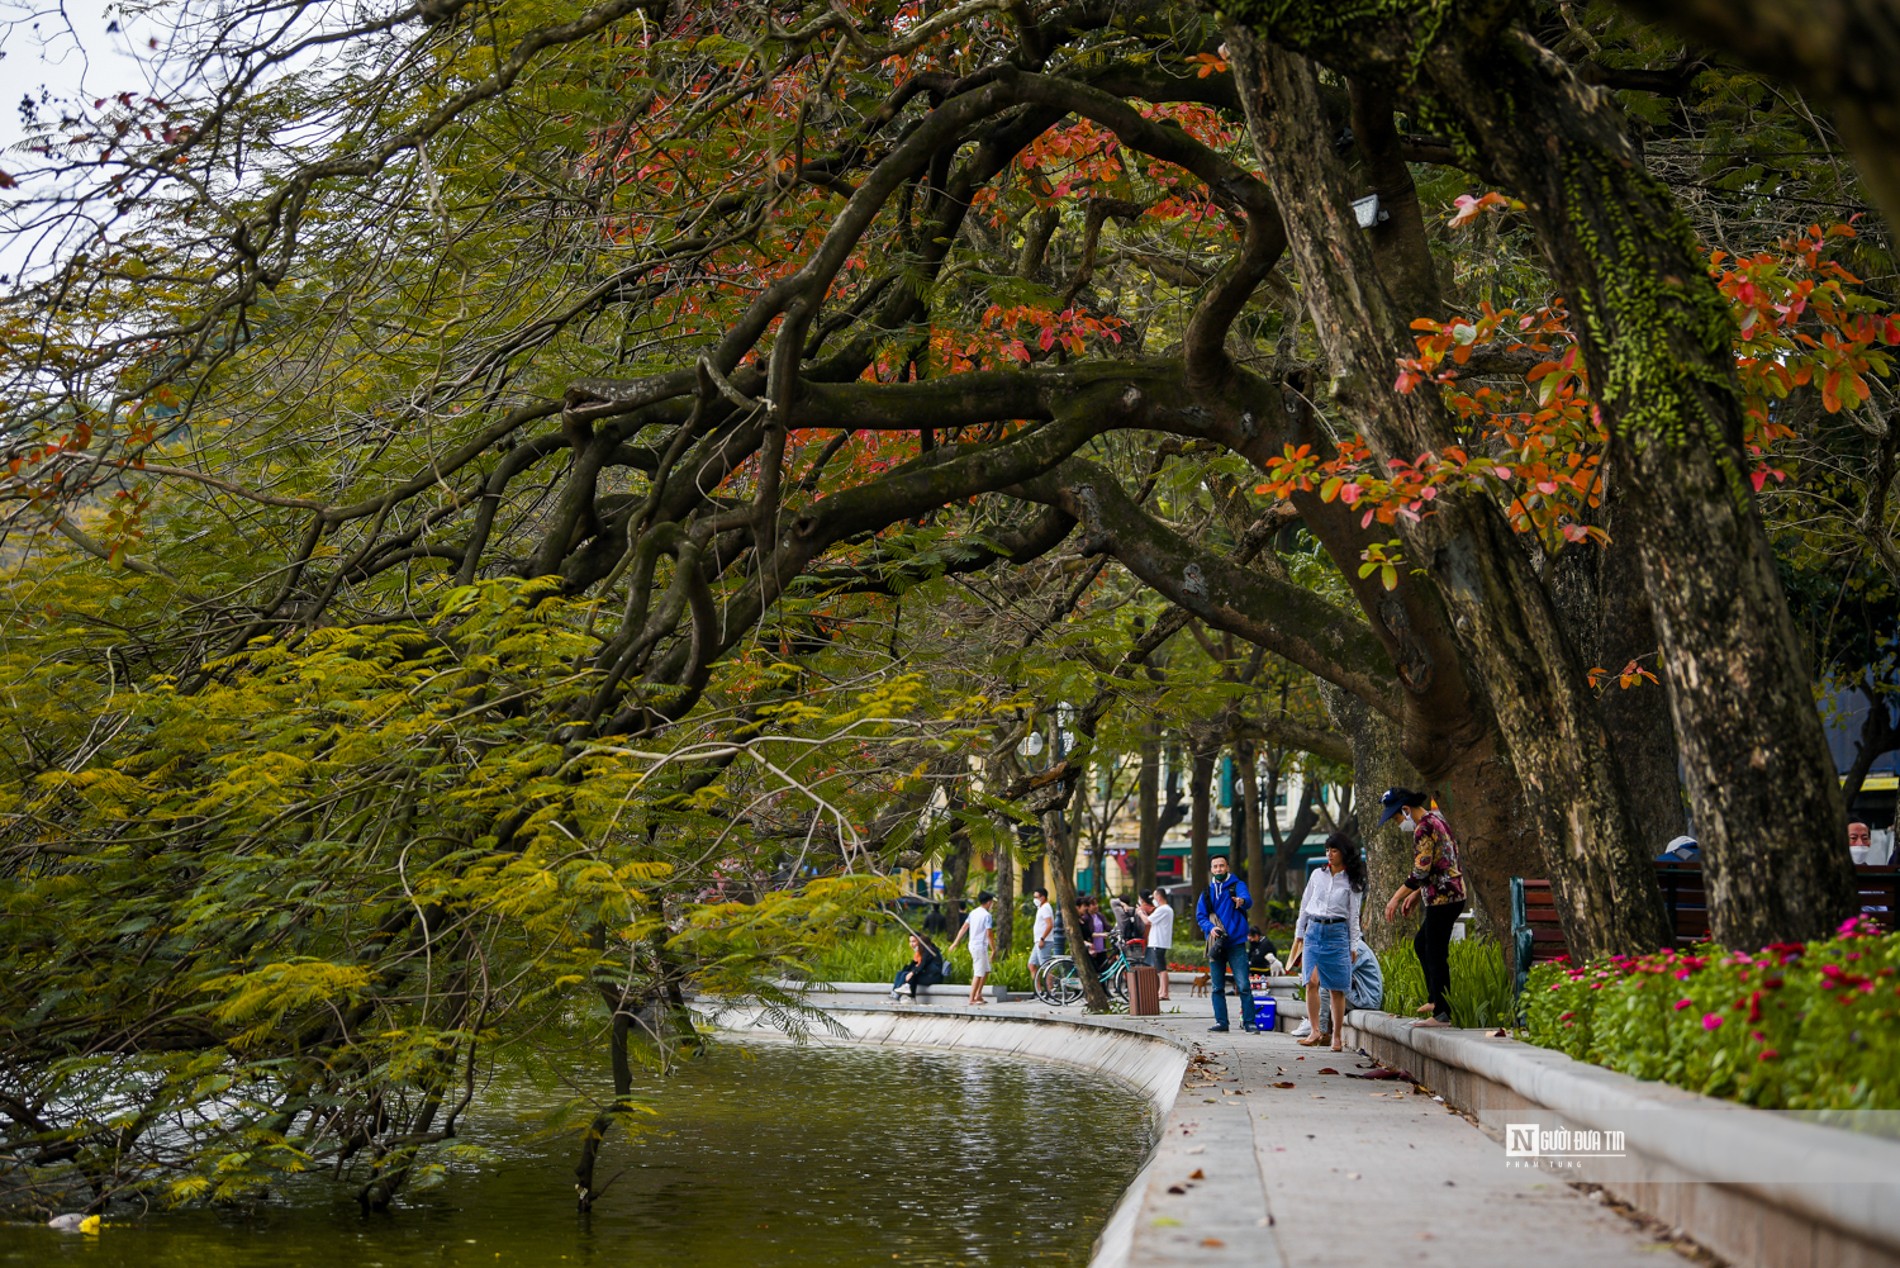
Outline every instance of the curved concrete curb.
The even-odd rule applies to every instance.
[[[808,1041],[934,1048],[1058,1062],[1112,1077],[1147,1097],[1155,1108],[1155,1142],[1158,1146],[1188,1066],[1189,1048],[1183,1041],[1112,1017],[1074,1019],[1002,1014],[967,1008],[916,1011],[861,1003],[848,996],[819,1003],[845,1035],[812,1033]],[[1157,1161],[1157,1150],[1151,1146],[1148,1158],[1115,1207],[1094,1245],[1091,1268],[1120,1268],[1129,1261],[1139,1207]],[[718,1028],[737,1033],[781,1034],[765,1010],[750,1005],[715,1006],[704,1000],[694,1005],[696,1012]]]
[[[1900,1143],[1639,1080],[1545,1049],[1482,1032],[1428,1027],[1383,1013],[1355,1011],[1348,1016],[1348,1035],[1385,1065],[1408,1070],[1456,1106],[1476,1116],[1488,1133],[1502,1138],[1508,1120],[1624,1133],[1626,1158],[1583,1161],[1569,1175],[1594,1182],[1738,1264],[1773,1266],[1891,1264],[1900,1258],[1900,1211],[1892,1187],[1900,1178]]]

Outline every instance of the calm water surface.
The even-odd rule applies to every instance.
[[[1146,1101],[1118,1084],[1067,1067],[943,1052],[808,1048],[726,1044],[651,1091],[655,1115],[633,1145],[616,1132],[597,1175],[610,1183],[589,1216],[573,1209],[573,1137],[550,1139],[532,1123],[556,1098],[524,1087],[490,1098],[463,1138],[500,1151],[505,1161],[454,1175],[386,1216],[361,1218],[349,1196],[231,1213],[186,1210],[108,1226],[95,1238],[24,1226],[0,1227],[0,1264],[86,1265],[90,1268],[408,1268],[421,1265],[838,1264],[1085,1264],[1090,1245],[1149,1150],[1153,1123]]]

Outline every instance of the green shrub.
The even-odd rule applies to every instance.
[[[805,968],[810,978],[816,981],[889,983],[911,956],[907,935],[899,931],[862,934],[845,940],[813,957]],[[1023,992],[1031,990],[1026,949],[993,961],[988,983]],[[969,985],[971,965],[968,949],[960,944],[948,957],[949,973],[946,984]]]
[[[1451,981],[1447,997],[1455,1027],[1490,1028],[1512,1024],[1515,1016],[1512,976],[1501,946],[1491,939],[1464,938],[1449,943]],[[1411,943],[1406,941],[1380,954],[1385,1011],[1407,1018],[1427,1000],[1422,968]]]
[[[1879,934],[1856,917],[1834,939],[1807,944],[1775,944],[1751,956],[1710,945],[1643,956],[1615,956],[1579,967],[1560,962],[1533,968],[1526,991],[1527,1036],[1531,1041],[1614,1070],[1765,1108],[1792,1110],[1900,1108],[1900,936]]]

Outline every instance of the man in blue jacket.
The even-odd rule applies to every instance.
[[[1239,990],[1243,1031],[1254,1033],[1255,1002],[1252,995],[1247,960],[1248,922],[1245,914],[1252,902],[1246,883],[1229,874],[1229,864],[1225,855],[1210,859],[1211,882],[1198,901],[1196,909],[1197,922],[1207,938],[1212,1000],[1216,1019],[1211,1031],[1221,1034],[1230,1030],[1225,993],[1227,977],[1231,974]]]

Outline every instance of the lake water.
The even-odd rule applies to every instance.
[[[574,1139],[537,1126],[557,1095],[522,1085],[485,1098],[461,1138],[498,1150],[503,1161],[455,1171],[441,1185],[408,1195],[392,1213],[365,1218],[342,1188],[240,1211],[180,1210],[132,1220],[113,1216],[96,1238],[22,1225],[0,1227],[0,1264],[86,1265],[90,1268],[405,1268],[423,1265],[822,1265],[1086,1264],[1091,1244],[1150,1149],[1154,1122],[1146,1099],[1117,1083],[1066,1066],[940,1051],[805,1047],[767,1042],[717,1045],[708,1056],[641,1088],[655,1111],[632,1143],[616,1129],[596,1173],[604,1191],[588,1215],[574,1210]]]

